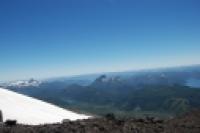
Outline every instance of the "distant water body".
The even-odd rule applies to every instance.
[[[186,84],[188,86],[194,88],[200,88],[200,79],[189,79]]]

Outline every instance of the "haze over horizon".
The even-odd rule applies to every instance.
[[[200,7],[199,9],[200,2],[197,0],[165,0],[161,1],[157,0],[74,0],[17,0],[0,1],[0,51],[0,81],[34,78],[43,78],[64,76],[71,75],[78,75],[92,73],[122,71],[163,67],[189,65],[196,64],[200,64],[200,37]]]
[[[75,77],[86,76],[93,75],[104,74],[113,73],[130,72],[135,72],[146,71],[157,70],[168,69],[172,68],[187,67],[200,66],[200,64],[189,64],[185,65],[181,65],[171,66],[166,66],[150,67],[141,67],[137,69],[130,69],[124,70],[126,69],[113,71],[112,70],[108,71],[101,71],[93,72],[79,73],[69,74],[57,75],[45,77],[35,77],[31,76],[23,78],[19,79],[21,78],[14,79],[4,80],[0,80],[0,82],[4,82],[15,81],[26,80],[24,81],[29,80],[44,80],[60,78]]]

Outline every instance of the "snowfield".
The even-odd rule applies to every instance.
[[[18,123],[31,125],[46,124],[61,122],[64,119],[74,120],[83,119],[87,119],[91,116],[82,115],[84,114],[79,114],[63,109],[51,104],[29,97],[4,89],[0,88],[0,109],[3,113],[3,117],[4,121],[8,119],[15,120],[19,121],[18,122]]]

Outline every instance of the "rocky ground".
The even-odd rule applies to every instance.
[[[192,112],[187,114],[181,117],[169,120],[159,120],[154,118],[136,119],[131,118],[122,120],[116,119],[115,118],[111,116],[107,116],[106,118],[100,118],[84,120],[71,122],[72,121],[67,121],[61,124],[44,125],[32,126],[20,125],[10,126],[3,124],[1,124],[0,131],[0,133],[200,133],[200,111],[194,111]]]

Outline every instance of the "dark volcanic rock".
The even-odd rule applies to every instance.
[[[0,122],[3,122],[3,115],[1,109],[0,112]]]
[[[16,126],[17,122],[16,120],[6,120],[5,125],[8,126]]]
[[[74,121],[65,121],[65,122],[61,124],[41,125],[35,126],[17,125],[12,127],[8,126],[4,126],[0,127],[0,133],[200,133],[200,111],[195,111],[184,116],[170,120],[166,121],[156,119],[152,118],[138,119],[131,119],[133,118],[120,120],[115,118],[116,119],[110,119],[110,115],[108,118],[100,118],[84,120]]]
[[[167,133],[175,132],[180,133],[178,132],[183,133],[200,133],[200,111],[196,110],[193,111],[188,113],[183,116],[176,118],[173,119],[168,121],[166,124],[167,127],[166,128]]]

